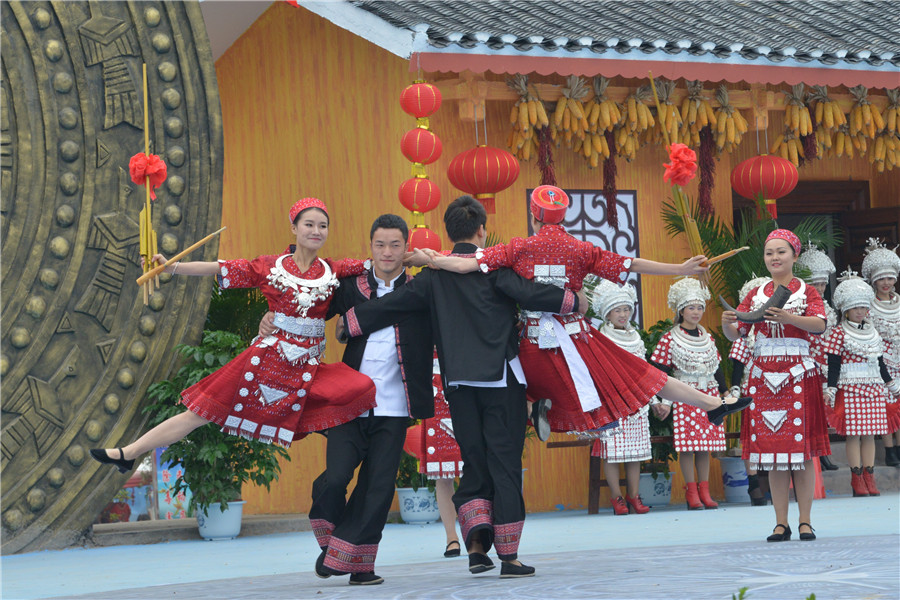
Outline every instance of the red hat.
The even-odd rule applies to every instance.
[[[299,214],[299,213],[308,208],[317,208],[323,211],[327,215],[328,213],[326,205],[320,200],[316,198],[308,197],[299,200],[293,205],[289,212],[290,222],[292,225]]]
[[[773,239],[781,239],[786,241],[791,245],[795,252],[795,256],[799,256],[801,252],[801,242],[798,236],[791,231],[786,229],[776,229],[769,234],[766,239],[766,243]]]
[[[541,185],[534,189],[531,195],[531,211],[534,217],[539,221],[550,224],[559,224],[563,219],[569,206],[569,199],[566,193],[561,189],[555,186],[549,185]]]

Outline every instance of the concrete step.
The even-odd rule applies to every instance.
[[[832,455],[830,460],[840,468],[835,471],[823,471],[822,475],[827,495],[852,495],[850,484],[851,475],[848,465],[846,455],[845,442],[831,442]],[[880,441],[876,440],[875,478],[877,487],[881,493],[895,493],[900,491],[900,468],[885,466],[884,461],[884,450]]]

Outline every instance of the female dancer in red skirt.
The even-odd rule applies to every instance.
[[[372,380],[342,363],[324,365],[319,360],[325,349],[325,318],[338,278],[360,274],[364,271],[363,261],[321,259],[316,255],[328,237],[329,217],[324,203],[314,197],[298,200],[289,212],[291,231],[296,236],[296,250],[291,254],[264,256],[251,260],[226,260],[166,265],[166,272],[180,275],[217,276],[222,288],[259,287],[275,314],[275,334],[255,339],[250,347],[220,369],[182,392],[182,401],[188,410],[161,423],[124,448],[91,450],[92,457],[100,462],[112,464],[124,472],[131,470],[137,457],[155,448],[169,445],[210,421],[227,433],[288,447],[294,439],[350,421],[375,405],[375,389]],[[154,259],[165,265],[166,259],[158,254]]]
[[[743,416],[741,439],[744,459],[749,459],[752,468],[765,468],[768,472],[777,525],[768,541],[789,541],[792,532],[787,524],[789,489],[792,474],[800,515],[800,540],[812,540],[816,538],[809,523],[815,484],[815,472],[811,459],[830,452],[819,367],[810,354],[810,334],[821,334],[825,329],[825,309],[818,292],[793,275],[793,266],[801,250],[800,239],[790,231],[779,228],[768,235],[764,248],[764,260],[772,280],[752,290],[741,302],[738,311],[752,310],[763,306],[780,284],[787,287],[792,294],[783,308],[767,308],[765,321],[753,325],[753,359],[748,381],[749,391],[754,400]],[[732,341],[749,334],[752,325],[738,321],[736,311],[728,310],[722,314],[722,327],[727,338]]]
[[[551,431],[587,431],[601,428],[635,413],[655,396],[695,406],[709,412],[711,422],[720,423],[725,415],[742,409],[749,404],[750,398],[724,400],[703,393],[667,375],[636,356],[632,355],[598,332],[580,315],[559,315],[524,312],[525,327],[519,357],[526,375],[529,398],[550,399],[552,405],[547,415]],[[621,256],[572,237],[560,224],[570,203],[563,189],[546,185],[534,189],[531,198],[532,226],[536,234],[526,239],[514,237],[510,243],[478,251],[474,258],[452,257],[430,254],[429,265],[457,272],[488,271],[503,267],[510,267],[521,276],[575,291],[581,290],[585,275],[593,274],[617,283],[625,282],[629,272],[664,275],[694,275],[705,271],[703,256],[696,256],[679,265]]]

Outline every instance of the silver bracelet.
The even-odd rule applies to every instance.
[[[171,273],[173,275],[176,273],[178,265],[181,263],[177,262],[176,262],[173,267],[173,269]]]

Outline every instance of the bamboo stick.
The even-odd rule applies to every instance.
[[[223,231],[228,227],[224,227],[208,235],[174,256],[165,264],[156,266],[136,280],[137,285],[142,285],[162,273],[166,265],[171,262],[176,262],[183,258],[208,242],[214,237]]]
[[[741,252],[749,249],[748,245],[740,248],[732,250],[717,256],[710,259],[706,262],[706,266],[710,266],[716,263],[729,258]]]

